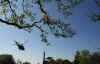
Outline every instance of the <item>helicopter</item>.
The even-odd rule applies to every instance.
[[[24,51],[25,51],[25,48],[23,44],[26,42],[22,43],[18,42],[19,41],[14,41],[16,46],[17,46],[19,50]]]

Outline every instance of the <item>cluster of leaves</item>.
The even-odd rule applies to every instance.
[[[56,59],[54,59],[51,57],[47,57],[44,62],[46,62],[43,64],[47,63],[45,64],[72,64],[69,60],[60,58]]]
[[[66,18],[72,15],[72,9],[74,8],[82,2],[84,0],[56,0],[57,4],[57,6],[56,10],[64,15],[65,19]]]
[[[61,13],[66,17],[70,16],[71,14],[72,16],[72,8],[76,7],[82,0],[1,0],[0,5],[0,14],[2,18],[0,18],[0,22],[4,23],[8,25],[11,25],[19,29],[21,29],[25,30],[29,32],[31,32],[35,29],[32,27],[36,27],[41,33],[41,35],[40,35],[42,39],[41,41],[46,42],[44,43],[49,44],[47,39],[47,35],[50,33],[54,34],[54,36],[59,37],[64,37],[64,38],[68,37],[72,37],[75,33],[72,29],[69,23],[61,21],[60,19],[56,19],[51,16],[47,13],[50,13],[46,11],[43,5],[43,4],[48,2],[49,3],[53,1],[55,1],[55,2],[57,5],[56,10]],[[35,6],[36,4],[37,6],[41,12],[42,17],[40,19],[38,16],[38,20],[36,20],[37,16],[36,18],[37,13],[34,14],[35,9],[34,5]],[[47,26],[45,29],[44,25]]]
[[[90,17],[92,21],[96,22],[100,21],[100,12],[96,12],[94,13],[90,16],[88,17]],[[94,2],[99,9],[100,7],[100,1],[98,0],[94,0]]]
[[[98,13],[94,13],[90,16],[88,17],[90,17],[92,21],[96,22],[100,21],[100,14]]]

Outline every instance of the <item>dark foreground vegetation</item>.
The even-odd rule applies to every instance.
[[[84,51],[77,51],[75,57],[73,61],[69,61],[68,59],[63,59],[61,58],[55,59],[52,57],[46,57],[45,59],[45,55],[44,53],[43,63],[39,63],[42,64],[100,64],[100,51],[95,52],[91,53],[87,50],[82,50]],[[0,55],[0,64],[33,64],[29,62],[23,62],[19,60],[17,61],[15,61],[12,55],[8,55],[7,54],[3,55]]]
[[[54,59],[51,57],[47,57],[45,63],[43,64],[100,64],[100,52],[99,51],[97,52],[91,53],[87,50],[82,50],[84,51],[79,51],[81,52],[77,51],[74,59],[72,62],[67,59],[63,59],[59,58],[60,59]]]

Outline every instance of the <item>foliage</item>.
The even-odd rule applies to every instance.
[[[72,37],[75,33],[72,29],[69,23],[65,22],[60,19],[56,19],[52,16],[50,16],[49,12],[47,12],[45,8],[46,4],[44,3],[48,3],[55,2],[56,9],[57,11],[55,12],[58,12],[65,16],[65,18],[67,18],[72,15],[72,9],[76,7],[77,5],[81,3],[82,0],[0,0],[0,13],[1,19],[0,17],[0,22],[5,23],[5,24],[13,26],[19,29],[22,29],[29,32],[33,32],[34,28],[34,27],[38,29],[39,30],[41,34],[40,36],[42,39],[41,41],[45,42],[48,46],[49,44],[47,39],[47,35],[51,33],[52,34],[57,37],[61,37],[65,38]],[[40,10],[41,14],[38,14],[39,13],[34,11],[36,11],[36,6],[35,8],[36,4],[39,10]],[[37,15],[41,16],[39,17],[37,17]],[[38,18],[38,20],[35,19]]]
[[[0,57],[0,64],[15,64],[15,61],[12,55],[6,54],[1,54]]]
[[[72,64],[69,60],[60,58],[56,59],[53,59],[52,57],[48,57],[46,58],[47,64]]]
[[[100,12],[93,12],[95,13],[91,13],[93,14],[88,17],[93,21],[96,22],[100,21]],[[98,8],[100,8],[100,1],[98,0],[93,0],[97,7]]]
[[[74,63],[75,64],[80,64],[80,53],[81,52],[77,51],[75,56]]]
[[[93,53],[91,59],[92,63],[90,64],[100,64],[100,51],[98,52]]]
[[[45,58],[46,59],[42,61],[44,61],[47,62],[43,64],[100,64],[100,51],[93,52],[91,53],[87,50],[83,50],[81,51],[77,51],[75,57],[76,58],[72,61],[70,61],[67,59],[58,58],[54,59],[53,57],[49,57]],[[0,55],[0,64],[1,62],[5,62],[5,61],[9,63],[12,62],[15,64],[15,62],[12,56],[13,55]],[[16,64],[30,64],[32,63],[25,61],[26,62],[22,62],[22,61],[18,59],[16,62]]]
[[[88,50],[83,50],[80,55],[80,64],[91,64],[91,59],[90,61],[91,57],[90,54]]]
[[[32,64],[29,62],[25,62],[22,64]]]
[[[91,53],[87,50],[84,50],[80,52],[78,51],[76,54],[73,64],[100,64],[100,51],[94,52],[95,53]],[[77,61],[78,61],[78,62],[77,63]]]

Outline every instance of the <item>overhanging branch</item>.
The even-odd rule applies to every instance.
[[[8,25],[12,25],[18,27],[20,29],[24,28],[23,27],[15,23],[11,23],[2,19],[0,19],[0,22],[4,23]]]
[[[35,22],[30,25],[28,24],[29,25],[25,24],[24,26],[14,23],[9,22],[2,19],[0,19],[0,22],[5,23],[5,24],[15,26],[19,28],[20,29],[22,29],[31,27],[36,26],[37,27],[36,23],[37,23],[39,22]]]

